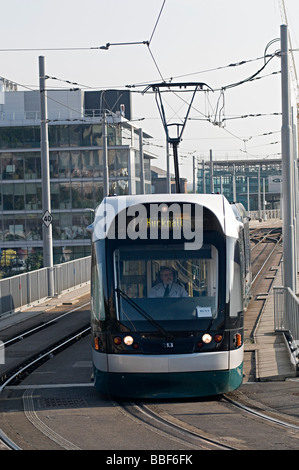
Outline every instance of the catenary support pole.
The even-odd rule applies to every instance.
[[[193,155],[193,192],[195,195],[196,191],[196,175],[197,163],[197,159],[196,155]]]
[[[259,163],[258,165],[258,170],[257,185],[258,203],[258,216],[260,221],[262,220],[261,215],[261,167]]]
[[[139,128],[139,144],[140,164],[140,192],[141,194],[145,194],[145,178],[144,161],[143,142],[143,133],[142,128]]]
[[[206,194],[206,187],[205,170],[205,160],[202,160],[202,190],[203,194]]]
[[[214,180],[213,163],[213,153],[212,149],[209,150],[210,160],[210,192],[213,193],[214,193]]]
[[[299,203],[298,196],[299,198],[298,183],[298,134],[297,127],[295,123],[294,114],[294,108],[292,108],[292,121],[293,143],[293,158],[294,170],[293,174],[294,178],[294,227],[295,233],[294,237],[295,243],[296,258],[295,273],[299,273],[299,257],[298,259],[299,252],[298,248],[299,244]]]
[[[107,135],[107,122],[106,113],[103,109],[102,120],[102,134],[103,156],[103,197],[107,197],[109,193],[109,184],[108,163],[108,156]]]
[[[167,185],[166,193],[171,194],[171,183],[170,166],[170,160],[169,143],[167,139],[166,140],[166,153],[167,171],[167,177],[166,181]]]
[[[284,286],[289,288],[296,294],[295,252],[295,248],[293,216],[294,200],[293,202],[294,192],[292,141],[291,110],[290,99],[289,55],[288,34],[288,29],[287,25],[281,25],[280,31],[281,33],[281,85],[282,107],[282,130],[281,128],[282,168],[283,218],[283,274]]]
[[[247,177],[247,210],[249,213],[250,209],[250,179],[251,178]]]
[[[53,258],[52,226],[51,204],[50,191],[50,180],[49,157],[48,127],[47,112],[46,82],[45,71],[45,60],[44,56],[39,56],[39,72],[40,94],[40,104],[41,122],[40,126],[41,136],[41,161],[42,183],[43,232],[43,265],[48,268],[48,294],[51,298],[54,294]]]

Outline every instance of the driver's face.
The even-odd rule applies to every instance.
[[[165,271],[161,272],[161,278],[164,284],[171,284],[173,280],[173,272],[170,270],[163,270]]]

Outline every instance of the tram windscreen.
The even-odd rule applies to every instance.
[[[117,312],[119,321],[126,324],[134,323],[134,329],[138,329],[145,320],[140,313],[140,308],[157,321],[170,323],[173,327],[174,321],[178,321],[182,328],[183,321],[188,330],[188,320],[208,320],[209,322],[217,317],[218,307],[218,289],[219,281],[218,276],[219,254],[217,248],[211,244],[204,244],[200,250],[186,250],[180,245],[145,245],[139,246],[128,245],[115,249],[114,254],[114,277],[116,289],[123,295],[117,295]]]

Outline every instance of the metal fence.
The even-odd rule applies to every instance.
[[[261,220],[276,219],[280,219],[281,217],[281,213],[280,209],[273,209],[271,210],[262,210],[250,211],[247,213],[249,217],[251,217],[252,220]]]
[[[286,287],[277,287],[273,286],[274,298],[274,325],[275,331],[289,332],[294,339],[295,340],[299,340],[299,301],[298,297],[294,294],[290,288]]]
[[[62,294],[62,293],[90,282],[90,256],[72,261],[56,265],[52,268],[44,268],[0,280],[0,317],[13,312],[42,301],[48,297],[49,270],[53,268],[54,284],[54,292],[55,296]]]
[[[299,369],[299,300],[290,288],[284,287],[273,287],[274,297],[274,325],[275,331],[283,333],[288,346],[291,362],[294,366],[298,375]]]

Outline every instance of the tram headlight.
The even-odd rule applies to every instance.
[[[209,344],[212,340],[212,336],[209,334],[207,333],[202,336],[202,340],[205,344]]]
[[[124,342],[127,346],[131,346],[133,344],[134,340],[132,336],[128,336],[124,337]]]

